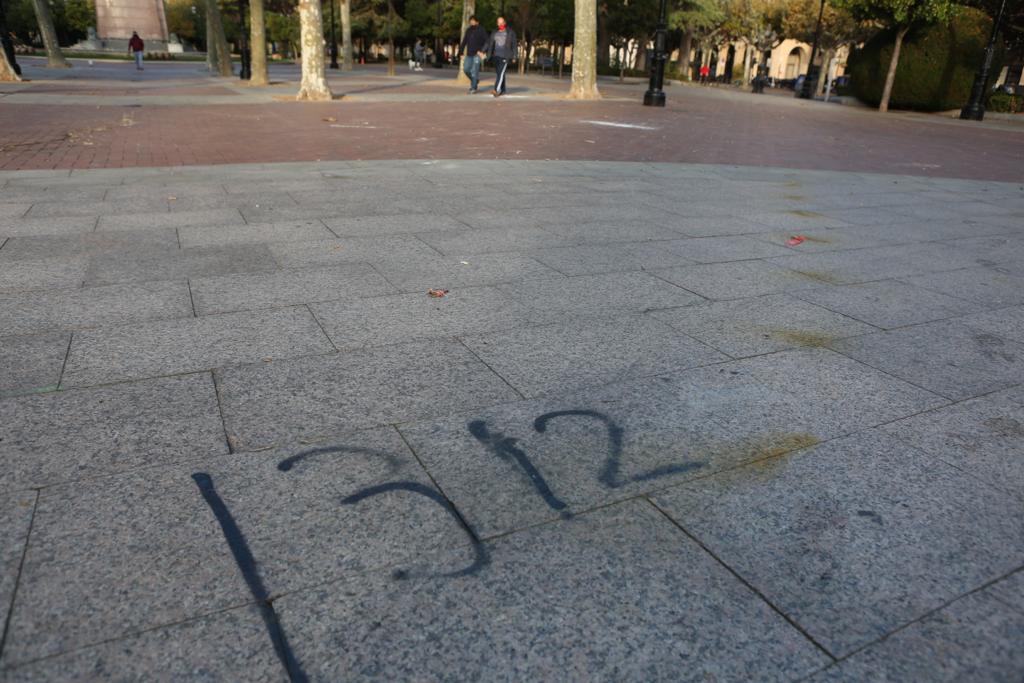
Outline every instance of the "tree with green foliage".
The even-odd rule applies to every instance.
[[[690,56],[695,38],[698,34],[710,31],[720,25],[725,18],[725,14],[721,3],[717,0],[678,0],[669,16],[669,26],[682,32],[677,69],[682,78],[689,80],[690,74]]]
[[[811,45],[818,34],[818,44],[822,57],[822,75],[827,74],[831,61],[840,47],[847,44],[861,42],[870,36],[865,35],[864,24],[856,20],[850,11],[844,6],[837,6],[827,2],[821,15],[820,32],[818,32],[818,17],[821,4],[816,0],[788,0],[785,7],[785,14],[782,24],[783,33],[788,38],[792,38]],[[827,86],[827,77],[818,79],[817,90],[820,95]]]
[[[951,0],[836,0],[839,5],[849,10],[856,19],[868,21],[894,32],[894,44],[878,109],[883,113],[888,111],[893,86],[903,41],[912,26],[948,20],[955,14],[958,6]]]

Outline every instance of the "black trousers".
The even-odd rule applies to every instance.
[[[497,93],[504,94],[506,91],[506,83],[507,85],[506,73],[510,64],[510,60],[496,56],[493,57],[496,73],[496,78],[494,88]]]

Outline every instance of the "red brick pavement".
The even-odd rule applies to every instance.
[[[978,126],[926,117],[886,116],[862,109],[753,96],[725,95],[676,86],[670,89],[667,109],[644,108],[636,100],[643,87],[603,86],[609,94],[632,97],[634,101],[570,102],[546,98],[493,100],[484,94],[474,96],[483,102],[467,102],[459,92],[442,84],[389,85],[377,76],[367,75],[380,86],[353,83],[351,99],[315,104],[284,102],[223,105],[117,106],[65,105],[0,104],[0,169],[93,168],[286,161],[415,158],[478,158],[627,160],[756,165],[1024,181],[1024,128]],[[166,84],[170,92],[227,94],[224,87],[211,80],[208,85],[185,83]],[[384,94],[420,94],[425,100],[361,101],[360,91],[365,99]],[[585,121],[600,120],[646,126],[654,130],[602,127]],[[110,93],[130,92],[132,83],[110,82]]]

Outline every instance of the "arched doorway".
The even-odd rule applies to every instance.
[[[786,61],[784,78],[788,80],[797,78],[801,72],[802,48],[796,47],[791,50]]]

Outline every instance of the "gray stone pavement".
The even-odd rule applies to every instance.
[[[0,678],[7,680],[380,680],[1017,681],[1024,666],[1024,188],[1000,183],[766,168],[598,162],[406,161],[0,173]]]

